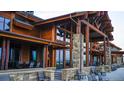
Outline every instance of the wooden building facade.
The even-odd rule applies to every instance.
[[[104,42],[104,53],[101,53],[101,58],[100,64],[106,64],[106,56],[107,46],[109,46],[109,42],[107,45],[105,42],[108,42],[114,39],[111,33],[113,30],[112,24],[107,11],[95,11],[77,12],[57,17],[45,20],[39,18],[32,14],[25,12],[21,12],[11,11],[7,12],[2,11],[4,12],[0,12],[0,69],[11,69],[39,67],[45,68],[46,67],[66,68],[75,67],[74,64],[76,62],[80,65],[80,69],[82,68],[81,65],[88,66],[93,65],[93,62],[92,57],[98,55],[96,54],[100,54],[100,51],[96,52],[92,50],[92,45],[95,45],[96,42]],[[78,55],[79,53],[80,58],[75,58],[74,52],[75,46],[74,41],[75,35],[79,35],[79,50]],[[80,59],[79,62],[78,62],[74,59]]]

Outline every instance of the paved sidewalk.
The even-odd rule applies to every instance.
[[[109,73],[106,73],[106,77],[111,81],[124,81],[124,66],[123,68],[119,68],[116,70]]]

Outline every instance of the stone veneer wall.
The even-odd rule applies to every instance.
[[[5,74],[9,75],[10,81],[38,81],[39,76],[40,72],[42,74],[43,72],[45,76],[44,79],[46,81],[50,81],[48,80],[53,81],[55,80],[55,71],[56,73],[55,68],[49,68],[51,67],[43,69],[42,68],[38,68],[24,69],[9,70],[4,71],[0,71],[0,75],[4,75]],[[78,68],[68,68],[66,69],[62,69],[60,70],[60,74],[59,74],[61,78],[61,80],[65,81],[66,79],[66,81],[69,80],[74,80],[74,78],[77,72]],[[42,77],[41,75],[40,77]]]
[[[99,72],[110,72],[111,70],[111,65],[102,65],[100,66],[96,66],[96,71]]]
[[[7,70],[1,70],[0,72],[1,76],[2,74],[5,75],[3,74],[8,74],[10,78],[11,81],[37,81],[38,79],[38,72],[43,72],[43,69],[41,68],[31,68],[27,69],[21,69]]]
[[[111,51],[110,47],[107,47],[106,56],[106,63],[107,65],[111,65]]]
[[[62,72],[62,80],[67,81],[74,80],[75,76],[77,72],[78,68],[69,68],[67,69],[63,69]]]
[[[74,68],[78,68],[79,69],[80,68],[80,34],[73,34],[73,50],[72,50],[72,54],[73,54],[73,66]],[[82,35],[82,48],[83,48],[84,35]],[[83,64],[82,65],[83,66]],[[83,53],[82,53],[83,54]],[[83,61],[83,60],[82,60]],[[83,62],[82,62],[83,63]]]
[[[32,72],[30,73],[20,73],[10,74],[10,80],[13,81],[37,81],[38,80],[37,73],[38,72]]]

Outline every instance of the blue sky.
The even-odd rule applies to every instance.
[[[120,11],[109,11],[109,16],[111,20],[112,24],[114,28],[114,31],[112,33],[114,37],[114,41],[112,41],[113,43],[120,47],[124,50],[124,41],[123,43],[124,39],[124,12]],[[44,19],[46,19],[54,17],[65,14],[72,12],[74,11],[72,11],[68,12],[70,11],[53,11],[55,12],[51,11],[41,11],[43,12],[39,11],[35,11],[35,15],[36,15]]]

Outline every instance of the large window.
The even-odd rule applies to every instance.
[[[71,34],[67,32],[65,32],[62,30],[58,28],[57,30],[57,34],[56,39],[60,41],[64,41],[64,35],[65,37],[65,41],[66,43],[70,43],[70,40]]]
[[[10,31],[10,19],[6,18],[0,16],[0,30],[6,31]]]
[[[57,40],[62,41],[64,41],[64,31],[63,31],[59,29],[57,29]]]

